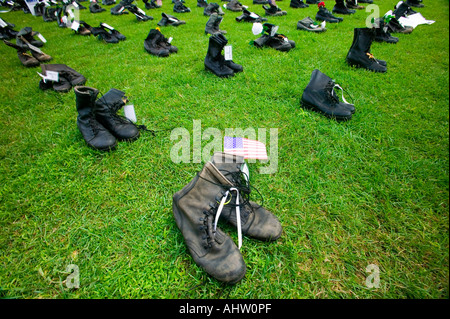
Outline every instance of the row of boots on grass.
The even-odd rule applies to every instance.
[[[99,92],[97,89],[85,86],[76,86],[74,90],[76,98],[76,106],[78,114],[77,119],[77,126],[88,146],[94,149],[102,151],[109,151],[115,149],[117,145],[117,141],[133,141],[139,138],[140,134],[139,129],[136,125],[126,118],[117,114],[118,110],[124,106],[128,101],[124,92],[116,89],[111,89],[105,94],[101,98],[97,99]]]
[[[215,153],[202,169],[187,185],[173,195],[173,212],[175,221],[184,239],[186,245],[195,263],[206,271],[209,275],[222,282],[230,284],[238,283],[246,274],[246,265],[240,250],[244,235],[263,241],[273,242],[282,235],[282,227],[278,219],[273,213],[251,200],[251,194],[252,188],[248,180],[248,176],[243,172],[244,157],[223,153]],[[218,227],[218,222],[225,222],[237,228],[238,238],[238,245],[236,245],[232,238]]]

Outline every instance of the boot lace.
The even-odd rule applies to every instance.
[[[262,200],[262,196],[258,190],[252,186],[251,186],[247,175],[239,169],[238,171],[233,172],[225,171],[221,171],[225,177],[226,176],[230,175],[234,185],[232,186],[215,183],[200,176],[199,177],[215,185],[221,186],[227,190],[223,192],[221,192],[222,197],[216,198],[217,202],[210,211],[204,211],[204,214],[208,216],[214,213],[213,234],[215,234],[217,230],[217,225],[221,214],[225,205],[229,205],[233,208],[236,215],[236,224],[238,235],[238,247],[240,250],[242,243],[241,208],[244,212],[244,220],[247,220],[248,215],[252,213],[254,208],[250,202],[250,193],[252,188],[256,191]],[[232,198],[231,193],[235,192],[236,198],[234,203],[231,203]],[[210,236],[206,233],[206,237],[202,239],[211,240]],[[208,240],[208,247],[211,247],[211,244]],[[204,221],[206,227],[207,226],[206,221]],[[260,207],[259,204],[256,208]]]

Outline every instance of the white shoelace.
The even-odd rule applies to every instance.
[[[335,83],[334,88],[337,88],[341,90],[341,94],[343,102],[347,104],[351,104],[352,103],[348,103],[344,97],[344,93],[343,95],[344,91],[343,88],[337,84],[336,85]]]
[[[216,231],[218,221],[223,209],[223,207],[228,196],[231,191],[235,191],[236,193],[236,210],[235,208],[237,224],[238,238],[238,248],[240,249],[242,245],[242,238],[241,221],[240,216],[239,195],[239,190],[236,188],[230,188],[224,195],[221,200],[220,204],[215,217],[214,226],[214,231]]]

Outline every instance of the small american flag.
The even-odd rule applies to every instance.
[[[236,155],[242,156],[246,159],[255,159],[266,160],[268,159],[265,145],[261,142],[244,138],[236,137],[232,137],[224,136],[224,152]]]

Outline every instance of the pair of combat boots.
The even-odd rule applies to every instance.
[[[275,241],[281,236],[282,227],[279,221],[270,211],[250,200],[251,189],[248,180],[248,176],[242,170],[243,165],[246,165],[243,157],[224,153],[215,153],[209,162],[205,164],[203,168],[185,187],[173,195],[173,212],[176,223],[182,234],[188,249],[195,263],[216,279],[229,284],[233,284],[241,280],[246,272],[246,265],[240,250],[242,243],[242,234],[263,241]],[[217,226],[219,220],[226,222],[238,228],[238,245]]]
[[[128,102],[124,92],[116,89],[111,89],[105,94],[101,98],[97,99],[99,92],[97,89],[85,86],[75,86],[74,90],[76,98],[76,106],[78,114],[77,119],[77,125],[82,135],[88,146],[94,149],[102,151],[109,151],[115,149],[117,145],[117,140],[122,141],[133,141],[139,138],[140,134],[138,127],[129,120],[115,113]]]
[[[209,40],[209,44],[207,54],[204,60],[205,69],[213,73],[217,76],[222,77],[232,77],[236,73],[243,71],[243,66],[236,63],[231,60],[227,60],[222,54],[222,50],[223,50],[228,41],[221,31],[215,34],[210,36]]]

